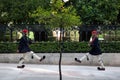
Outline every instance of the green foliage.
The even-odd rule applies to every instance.
[[[1,18],[0,22],[11,22],[9,21],[18,22],[22,22],[27,23],[28,22],[32,22],[33,20],[29,15],[29,13],[35,10],[37,10],[35,9],[39,7],[37,6],[41,6],[43,8],[49,7],[48,2],[49,4],[50,0],[16,0],[18,1],[14,0],[0,0],[0,20]]]
[[[1,47],[0,52],[1,53],[13,53],[11,52],[15,53],[17,50],[17,44],[15,43],[0,43],[0,49]]]
[[[55,42],[51,42],[45,43],[47,42],[43,42],[41,43],[37,43],[33,44],[29,47],[33,48],[31,49],[37,53],[42,52],[40,53],[50,52],[51,53],[58,52],[59,49],[57,48],[59,48],[57,43]]]
[[[111,24],[116,22],[118,18],[119,21],[120,7],[120,0],[69,0],[69,2],[65,3],[62,2],[62,0],[0,0],[0,22],[3,23],[7,23],[11,21],[18,23],[20,22],[29,23],[27,22],[31,23],[37,21],[41,23],[45,23],[46,24],[50,21],[51,24],[56,23],[55,25],[50,25],[56,27],[57,27],[61,26],[58,24],[61,22],[61,18],[65,17],[64,18],[62,21],[63,23],[64,21],[66,22],[62,25],[65,26],[78,25],[78,22],[85,24],[94,24],[98,23],[103,24]],[[40,18],[40,15],[36,20],[36,17],[32,17],[30,14],[30,13],[35,14],[34,11],[37,11],[39,9],[41,10],[37,13],[40,13],[41,17],[43,15],[44,17],[45,18]],[[43,14],[44,12],[45,14],[44,16]],[[53,19],[48,19],[51,18]],[[68,24],[71,23],[73,24]],[[72,1],[72,5],[71,3]],[[73,7],[74,5],[74,9]],[[76,11],[77,9],[77,13]],[[46,18],[45,16],[46,14]],[[71,8],[73,9],[70,9]],[[40,12],[41,11],[43,12]],[[77,14],[79,15],[76,15]],[[59,21],[56,21],[57,20]],[[70,22],[71,21],[73,22]]]
[[[115,53],[119,53],[120,51],[120,45],[119,47],[120,43],[120,42],[115,42],[109,41],[111,42],[104,42],[101,44],[101,48],[104,53],[110,53],[108,52]]]
[[[48,23],[51,17],[51,12],[46,10],[39,6],[32,14],[30,13],[28,14],[32,17],[38,22],[42,24],[44,24]]]
[[[89,51],[90,48],[89,47],[87,43],[85,42],[66,42],[63,44],[63,48],[64,52],[71,52],[69,53],[73,52],[74,54],[74,52],[81,53],[79,52],[84,52],[84,53]]]
[[[39,43],[35,43],[30,45],[30,47],[34,52],[39,53],[56,53],[60,52],[60,47],[60,43],[56,42],[41,42]],[[63,53],[85,53],[89,51],[90,49],[90,47],[89,47],[87,42],[63,42],[65,43],[61,43],[62,45]],[[101,42],[100,46],[101,45],[102,52],[107,53],[120,53],[120,42],[114,42],[110,41],[112,42]],[[18,45],[17,43],[0,43],[0,48],[1,46],[0,53],[16,53],[16,52]]]
[[[104,24],[110,24],[114,23],[117,19],[117,16],[119,12],[120,7],[119,6],[120,2],[119,4],[119,0],[75,0],[77,1],[71,0],[73,3],[78,12],[78,13],[81,17],[82,20],[84,24],[95,24],[99,23]]]
[[[80,24],[80,18],[81,17],[77,16],[76,11],[73,6],[65,7],[64,8],[64,3],[60,0],[53,0],[51,3],[50,9],[48,10],[40,7],[36,8],[38,9],[36,10],[32,13],[29,15],[32,17],[37,21],[40,23],[46,24],[52,27],[62,27],[66,28],[67,27],[76,26]]]

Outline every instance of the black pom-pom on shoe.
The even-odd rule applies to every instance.
[[[46,58],[46,56],[44,56],[39,60],[40,62]]]
[[[105,68],[99,67],[97,67],[98,70],[105,71]]]
[[[33,55],[32,54],[31,59],[34,59]]]
[[[17,66],[17,68],[24,68],[26,66],[24,65],[20,65],[22,66]]]
[[[76,58],[75,57],[75,61],[81,63],[81,61]]]

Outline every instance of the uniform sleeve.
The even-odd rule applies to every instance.
[[[23,36],[20,40],[19,44],[18,45],[18,49],[20,52],[22,45],[23,40],[24,42]]]
[[[28,44],[32,44],[32,40],[28,37],[27,38]]]

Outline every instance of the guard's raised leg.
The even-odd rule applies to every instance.
[[[38,57],[40,56],[36,55],[33,51],[30,51],[30,54],[32,54],[32,57],[30,58],[35,58],[39,60],[40,62],[45,59],[46,56]]]
[[[84,60],[86,57],[88,61],[89,59],[88,55],[89,57],[89,53],[86,53],[84,56],[79,59],[77,58],[75,58],[75,61],[80,62],[81,64],[82,60]]]

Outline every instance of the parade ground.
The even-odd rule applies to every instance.
[[[21,69],[16,68],[17,64],[4,63],[0,63],[0,80],[59,80],[59,69],[58,65],[51,65],[35,64],[27,64],[25,68]],[[106,66],[106,70],[104,71],[99,71],[97,70],[97,66],[90,66],[74,65],[62,65],[62,80],[119,80],[120,76],[120,67],[112,67]]]

